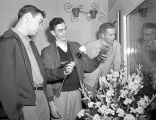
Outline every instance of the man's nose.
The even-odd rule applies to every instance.
[[[113,37],[112,35],[112,40],[116,39],[115,38],[115,34]]]

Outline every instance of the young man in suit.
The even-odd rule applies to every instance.
[[[50,115],[47,100],[44,93],[44,89],[46,85],[46,80],[62,80],[65,76],[64,72],[65,70],[64,68],[60,69],[49,70],[45,70],[43,66],[42,61],[35,45],[32,39],[28,36],[35,36],[42,27],[43,20],[46,16],[45,12],[32,5],[26,5],[19,10],[18,15],[18,19],[17,23],[14,28],[12,28],[5,32],[3,36],[1,36],[0,41],[0,96],[0,100],[5,111],[9,119],[10,120],[50,120]],[[68,70],[66,74],[70,73],[70,66],[67,66]]]
[[[84,83],[83,81],[84,77],[84,72],[91,72],[96,69],[102,60],[105,59],[105,56],[101,51],[96,58],[90,59],[87,55],[87,54],[82,53],[81,55],[79,52],[80,44],[76,42],[70,41],[67,38],[67,27],[64,20],[61,18],[57,17],[55,18],[54,18],[50,21],[49,26],[51,34],[55,38],[51,45],[43,49],[41,53],[41,57],[42,57],[45,68],[50,69],[58,68],[61,67],[61,63],[67,63],[69,62],[73,68],[71,74],[66,77],[63,82],[59,82],[50,84],[47,85],[47,94],[50,107],[52,115],[56,118],[60,120],[75,120],[78,113],[81,109],[81,95],[79,89],[80,88],[81,88]]]
[[[97,40],[90,41],[85,44],[86,49],[87,51],[87,55],[91,58],[96,57],[99,52],[102,49],[106,49],[107,53],[107,57],[104,62],[102,62],[96,70],[91,73],[86,73],[85,76],[84,82],[90,86],[96,89],[98,81],[100,76],[106,76],[108,72],[112,69],[115,71],[120,71],[121,63],[122,60],[121,55],[121,47],[120,43],[116,40],[115,41],[115,36],[116,32],[115,27],[112,23],[108,22],[105,23],[101,24],[98,31],[99,39]]]

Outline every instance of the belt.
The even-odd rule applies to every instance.
[[[42,86],[37,86],[39,87],[34,87],[34,90],[43,90],[44,87]]]

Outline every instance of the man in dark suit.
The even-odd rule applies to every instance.
[[[53,37],[55,37],[54,41],[47,47],[42,50],[41,55],[44,65],[45,68],[52,69],[60,67],[64,63],[69,62],[72,69],[69,70],[72,70],[71,74],[66,77],[63,82],[61,81],[56,83],[48,84],[46,89],[47,93],[47,98],[49,102],[51,113],[54,117],[60,120],[75,120],[78,113],[81,109],[81,95],[79,89],[79,88],[83,87],[84,81],[83,82],[84,76],[84,72],[91,72],[95,70],[98,66],[106,57],[104,51],[100,51],[98,55],[95,58],[91,59],[85,53],[85,47],[81,47],[79,43],[67,40],[67,27],[63,18],[56,17],[51,20],[49,24],[50,31]]]
[[[50,81],[60,80],[64,79],[65,76],[69,74],[72,70],[69,63],[66,67],[66,74],[64,74],[65,69],[64,68],[49,70],[48,69],[45,71],[39,54],[35,45],[29,36],[34,36],[40,30],[42,26],[43,20],[46,16],[44,11],[39,10],[37,7],[30,5],[26,5],[19,10],[18,15],[18,19],[17,23],[14,28],[12,28],[5,32],[0,38],[0,100],[5,111],[7,115],[10,120],[50,120],[50,115],[47,100],[44,93],[44,89],[46,85],[46,80],[52,80]]]

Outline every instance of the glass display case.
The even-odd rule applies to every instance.
[[[126,64],[127,64],[128,72],[129,73],[131,74],[135,72],[138,65],[142,65],[143,66],[142,68],[144,72],[150,72],[153,63],[152,63],[151,59],[155,59],[156,60],[155,58],[151,58],[153,54],[155,54],[156,53],[152,51],[156,51],[156,24],[156,1],[154,0],[145,0],[145,1],[140,3],[140,4],[135,6],[125,15],[123,19],[124,25],[125,26],[124,28],[125,30],[123,31],[124,37],[124,53]]]

